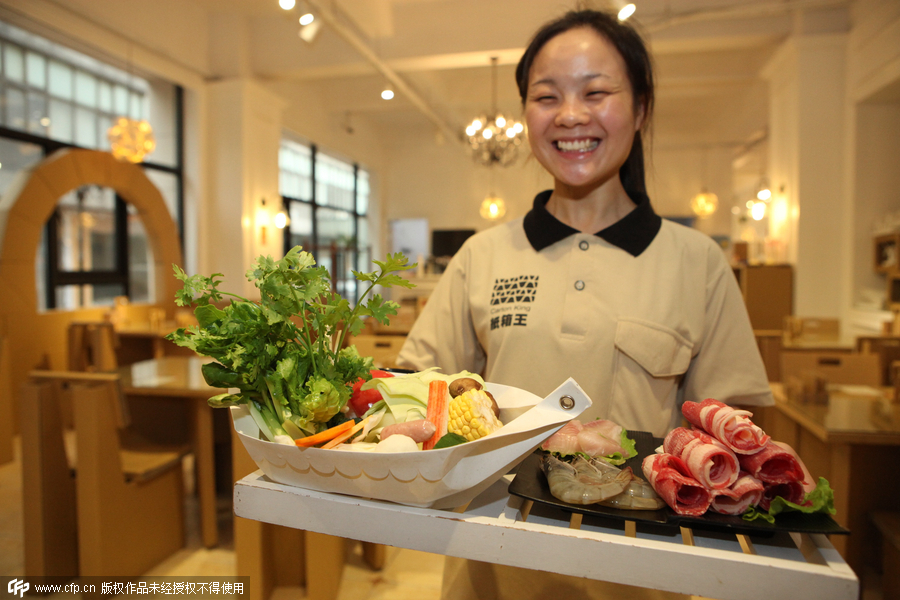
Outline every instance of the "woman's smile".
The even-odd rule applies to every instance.
[[[560,152],[567,153],[586,154],[595,150],[596,150],[600,143],[600,140],[596,138],[580,138],[582,139],[568,140],[557,140],[554,144]]]

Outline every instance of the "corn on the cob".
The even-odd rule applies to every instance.
[[[473,441],[486,436],[500,428],[502,424],[493,413],[491,398],[482,390],[472,389],[451,400],[449,407],[449,414],[448,431],[460,435],[469,441]]]

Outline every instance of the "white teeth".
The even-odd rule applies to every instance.
[[[582,152],[594,150],[599,145],[599,141],[595,139],[590,140],[566,141],[561,140],[556,142],[558,148],[563,151],[578,151]]]

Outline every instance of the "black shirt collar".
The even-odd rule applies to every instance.
[[[630,198],[636,203],[636,208],[617,222],[594,234],[634,256],[639,256],[651,243],[661,228],[662,220],[652,209],[649,198],[644,194],[639,194]],[[524,228],[527,239],[535,250],[539,251],[573,234],[580,232],[560,221],[547,211],[546,206],[553,190],[547,190],[538,194],[535,198],[532,210],[524,217]]]

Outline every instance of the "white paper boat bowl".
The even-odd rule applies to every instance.
[[[571,377],[544,399],[518,388],[490,383],[485,384],[498,403],[504,427],[487,437],[445,449],[413,452],[385,453],[328,450],[287,446],[260,439],[259,429],[245,405],[232,407],[231,414],[236,432],[253,460],[266,476],[275,482],[307,489],[390,501],[411,506],[445,508],[463,506],[520,462],[548,437],[591,405],[591,400]]]

